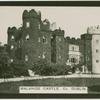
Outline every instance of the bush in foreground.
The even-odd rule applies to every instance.
[[[23,64],[11,64],[11,65],[13,72],[13,76],[19,77],[22,76],[29,76],[28,70],[27,69],[25,65]]]
[[[48,63],[46,60],[41,60],[36,63],[34,65],[32,69],[35,73],[35,74],[48,76],[49,75],[64,75],[68,74],[69,69],[70,71],[70,66],[63,65],[53,64]]]

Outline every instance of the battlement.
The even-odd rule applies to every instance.
[[[17,28],[15,27],[8,27],[7,33],[10,34],[11,33],[15,33],[13,32],[17,31]]]
[[[64,36],[64,30],[61,30],[60,28],[55,30],[54,29],[54,34],[57,35]]]
[[[9,34],[10,32],[11,34],[15,32],[23,30],[22,29],[22,27],[16,28],[15,26],[13,27],[8,27],[7,33]]]
[[[50,23],[48,19],[44,19],[46,20],[43,20],[43,25],[51,24]]]
[[[73,44],[79,45],[80,42],[81,44],[81,39],[80,38],[76,38],[72,37],[72,38],[68,36],[65,38],[66,42]]]
[[[66,39],[67,40],[74,41],[78,41],[82,39],[78,38],[72,37],[67,36]]]
[[[48,19],[46,19],[42,21],[41,30],[50,30],[50,23]]]
[[[22,18],[23,16],[23,19],[28,18],[34,18],[32,17],[37,18],[41,18],[41,12],[39,11],[37,12],[33,9],[29,10],[28,12],[28,10],[24,10],[23,14]]]
[[[87,33],[90,34],[100,34],[100,29],[99,25],[97,26],[92,27],[94,26],[92,26],[87,28]]]

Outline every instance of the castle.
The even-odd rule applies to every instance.
[[[74,66],[72,65],[83,63],[86,67],[88,72],[95,73],[100,73],[100,69],[98,65],[100,59],[100,55],[98,54],[100,49],[99,47],[100,43],[99,44],[100,37],[99,32],[100,34],[100,28],[98,27],[95,28],[91,27],[87,29],[87,33],[81,35],[81,38],[75,39],[76,38],[64,37],[65,32],[59,28],[59,29],[52,30],[50,27],[50,22],[46,19],[42,21],[41,18],[41,12],[37,12],[33,9],[29,11],[25,10],[24,11],[22,17],[23,22],[22,27],[18,28],[18,29],[15,27],[9,27],[8,30],[8,50],[11,64],[12,63],[23,63],[27,65],[29,69],[30,68],[33,67],[34,63],[38,61],[40,59],[45,59],[50,63],[58,64],[65,65],[63,64]],[[96,49],[96,53],[95,51]]]

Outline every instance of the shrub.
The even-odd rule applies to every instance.
[[[49,63],[45,60],[41,60],[43,59],[40,60],[33,65],[35,66],[31,69],[36,73],[34,74],[43,75],[64,75],[68,74],[69,69],[70,71],[70,66],[63,65],[55,64],[51,64]]]
[[[70,71],[71,67],[66,65],[53,64],[51,65],[53,70],[53,75],[64,75],[68,74],[68,71]]]
[[[44,75],[50,75],[51,68],[50,68],[49,64],[46,60],[40,59],[42,60],[37,61],[34,65],[32,69],[35,73],[35,74]]]
[[[8,61],[9,63],[9,58],[7,54],[5,52],[4,54],[0,54],[0,78],[13,77],[13,72],[11,66],[10,68]]]
[[[11,66],[13,70],[13,76],[18,76],[16,77],[23,76],[29,76],[28,70],[27,69],[25,65],[23,64],[13,64],[12,62]]]
[[[0,78],[8,78],[13,77],[13,71],[11,67],[6,64],[0,64]]]
[[[85,63],[80,63],[78,64],[73,66],[72,71],[74,74],[77,68],[81,71],[82,71],[82,67],[84,64]]]

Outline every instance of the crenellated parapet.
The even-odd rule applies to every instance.
[[[61,30],[60,28],[55,30],[54,31],[54,35],[63,36],[64,36],[64,30]]]
[[[66,42],[67,42],[71,44],[74,44],[79,45],[81,43],[81,39],[80,38],[76,38],[72,37],[72,38],[68,36],[65,38]]]
[[[45,31],[50,30],[50,23],[48,19],[46,19],[42,21],[41,30],[47,30]]]
[[[24,29],[31,28],[33,30],[37,29],[41,29],[41,12],[39,10],[38,12],[33,9],[31,10],[27,11],[29,10],[24,10],[22,17],[23,23],[23,25],[22,25]]]
[[[90,34],[100,34],[100,29],[99,25],[97,26],[92,27],[94,26],[92,26],[87,28],[87,33]]]
[[[14,35],[17,30],[17,28],[15,27],[8,27],[7,33],[9,34],[7,35],[13,34]]]
[[[41,19],[41,12],[39,11],[37,12],[33,9],[31,10],[27,11],[29,10],[24,10],[22,17],[23,19],[28,18],[37,18]]]
[[[19,40],[21,37],[22,31],[22,27],[18,28],[18,29],[15,27],[9,27],[7,31],[9,40],[13,35],[15,41]]]

